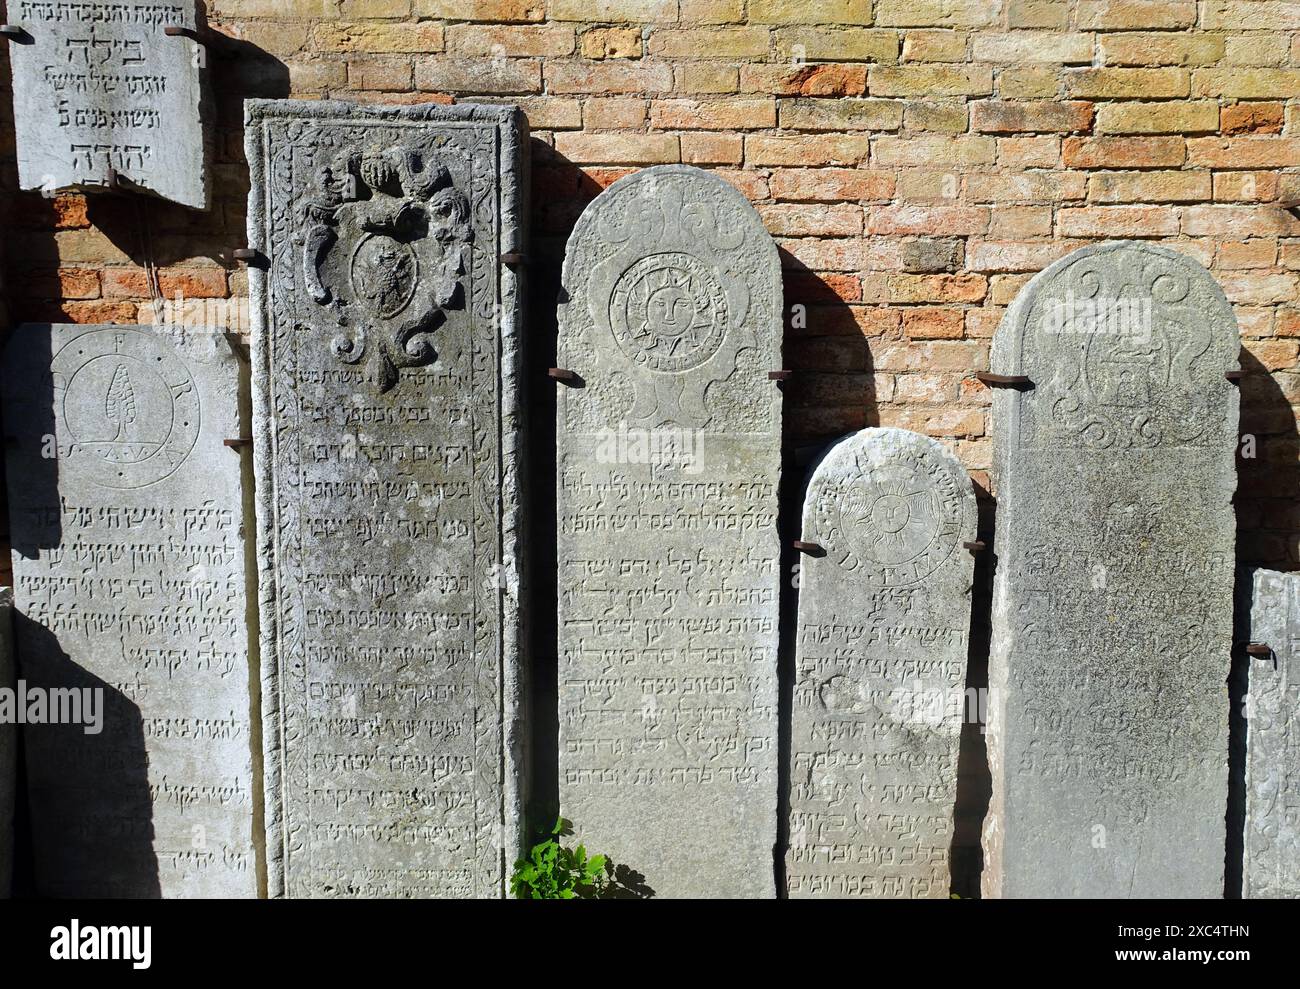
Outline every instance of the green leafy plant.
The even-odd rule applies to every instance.
[[[571,823],[560,817],[546,839],[534,845],[527,856],[516,861],[510,882],[511,894],[519,899],[553,899],[598,898],[604,893],[609,880],[606,874],[607,857],[603,855],[589,855],[581,843],[575,848],[564,847],[558,839],[573,833]]]

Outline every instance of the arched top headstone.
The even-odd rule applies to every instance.
[[[577,223],[567,247],[562,278],[567,299],[559,309],[560,362],[583,377],[587,392],[582,403],[567,403],[566,418],[572,428],[582,433],[624,421],[636,427],[706,428],[725,421],[727,429],[761,433],[776,428],[777,406],[746,386],[744,371],[761,372],[780,367],[781,274],[777,249],[755,209],[738,190],[714,174],[686,165],[651,167],[618,180],[592,202]]]

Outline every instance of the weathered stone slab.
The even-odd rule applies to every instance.
[[[1244,639],[1271,646],[1271,656],[1248,656],[1247,668],[1244,859],[1242,869],[1242,897],[1247,898],[1300,898],[1300,576],[1260,569],[1246,573],[1252,590]]]
[[[805,496],[802,540],[820,545],[822,553],[805,556],[801,567],[793,699],[787,885],[789,897],[947,898],[960,734],[963,720],[973,558],[961,543],[975,539],[976,505],[969,477],[956,457],[935,440],[903,429],[865,429],[836,443],[814,467]]]
[[[559,308],[558,362],[581,375],[582,387],[560,387],[557,415],[560,752],[560,807],[588,846],[639,872],[660,897],[774,896],[773,854],[776,822],[778,574],[777,490],[780,467],[780,394],[766,372],[780,366],[781,286],[777,249],[753,208],[736,190],[714,175],[687,166],[661,166],[618,180],[586,209],[567,244],[563,281],[567,299]]]
[[[13,331],[4,368],[4,421],[9,440],[6,461],[15,586],[15,633],[37,895],[85,897],[254,896],[257,891],[253,757],[256,740],[250,721],[249,619],[241,457],[222,442],[240,435],[239,360],[223,333],[193,330],[177,336],[153,327],[29,324]],[[59,704],[62,723],[46,723]]]
[[[993,789],[984,835],[986,895],[1013,897],[1216,897],[1223,896],[1228,717],[1235,527],[1233,507],[1239,395],[1224,373],[1236,367],[1240,343],[1233,311],[1213,278],[1194,261],[1170,249],[1139,242],[1113,242],[1079,249],[1035,276],[1009,309],[994,338],[993,371],[1031,378],[1032,389],[997,388],[993,408],[997,525],[988,733]]]
[[[192,36],[166,36],[166,26],[196,29],[195,0],[110,0],[101,3],[76,0],[16,0],[8,6],[8,22],[26,32],[7,46],[12,67],[15,128],[20,185],[24,189],[107,186],[115,174],[122,188],[141,188],[190,207],[206,208],[208,200],[202,77],[206,51]]]
[[[516,109],[494,106],[363,107],[334,102],[254,101],[246,104],[247,155],[252,171],[248,236],[271,266],[252,273],[259,537],[269,882],[271,896],[500,896],[521,840],[523,665],[518,625],[520,284],[500,256],[523,250],[525,123]]]
[[[10,894],[13,865],[14,826],[15,822],[17,725],[16,719],[0,720],[0,898],[7,898]],[[12,634],[12,613],[13,594],[11,588],[3,587],[0,591],[0,690],[15,690],[15,669]]]

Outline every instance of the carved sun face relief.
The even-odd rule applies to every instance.
[[[471,230],[468,199],[454,187],[449,169],[415,149],[392,146],[384,151],[343,154],[338,161],[318,168],[315,193],[299,204],[300,226],[296,240],[302,250],[302,276],[311,298],[330,314],[338,330],[330,344],[337,358],[348,364],[366,363],[369,378],[380,392],[396,385],[398,368],[431,364],[437,354],[427,336],[445,322],[447,310],[463,307]]]

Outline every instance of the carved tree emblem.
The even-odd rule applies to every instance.
[[[352,153],[318,169],[315,190],[299,207],[300,224],[297,242],[302,248],[302,277],[312,300],[331,313],[339,331],[330,342],[333,353],[346,364],[366,364],[368,377],[381,392],[396,384],[398,368],[427,365],[437,356],[428,336],[445,322],[447,310],[463,307],[471,229],[468,199],[454,187],[449,169],[416,149],[397,147],[378,152]]]

